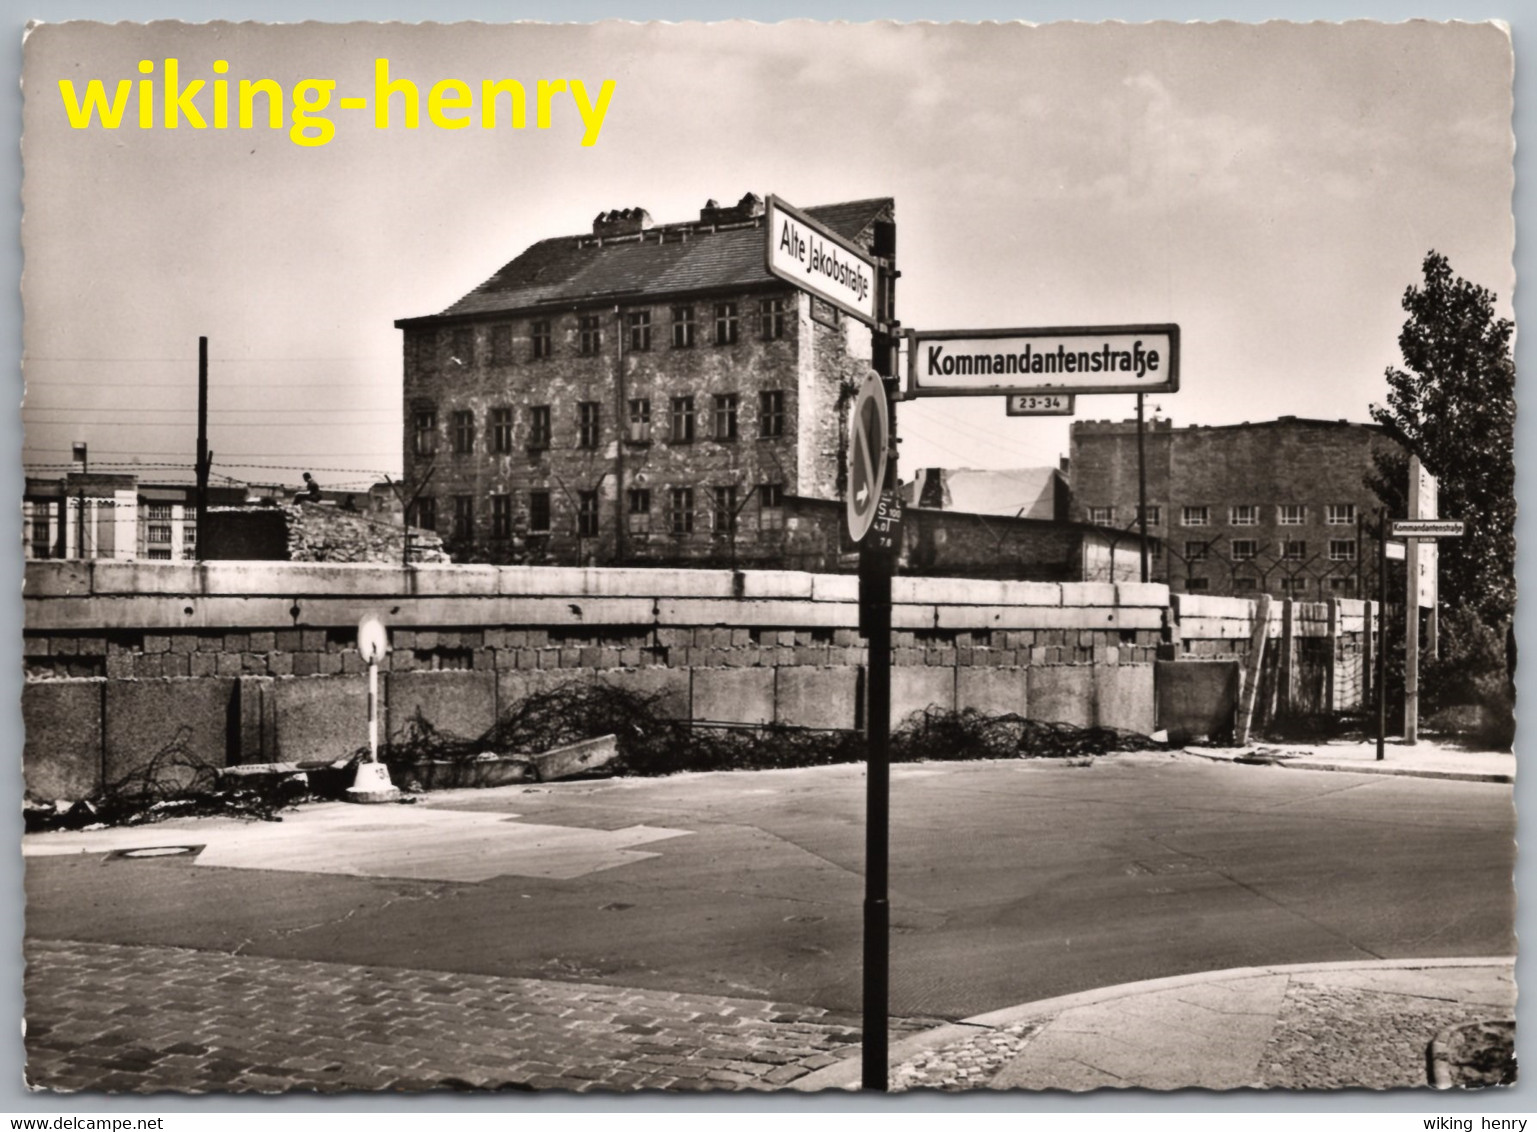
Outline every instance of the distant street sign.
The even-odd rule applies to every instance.
[[[1396,542],[1390,541],[1385,544],[1385,557],[1391,560],[1402,561],[1406,559],[1406,545],[1401,542]]]
[[[889,450],[889,423],[885,390],[882,380],[871,372],[855,397],[849,430],[848,473],[846,496],[846,512],[850,537],[855,542],[862,541],[874,522],[881,501]]]
[[[1172,324],[991,330],[909,331],[910,396],[957,396],[995,394],[1148,393],[1177,391],[1179,382],[1179,326]]]
[[[1389,533],[1392,538],[1422,538],[1433,539],[1451,537],[1462,537],[1465,533],[1465,522],[1457,520],[1425,519],[1410,519],[1406,520],[1390,520]]]
[[[358,628],[357,641],[358,650],[365,662],[371,665],[377,664],[389,651],[388,633],[381,619],[375,614],[370,613],[364,615],[360,620]]]
[[[769,272],[821,298],[863,322],[873,325],[876,321],[876,260],[866,251],[771,194],[766,201],[766,266]]]
[[[1073,415],[1075,411],[1075,396],[1071,394],[1051,393],[1031,393],[1029,394],[1010,394],[1006,400],[1006,413],[1010,416]]]

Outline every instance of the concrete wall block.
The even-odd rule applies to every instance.
[[[817,574],[812,576],[812,597],[814,601],[849,602],[858,602],[858,579],[856,575]]]
[[[594,679],[592,671],[577,669],[552,669],[516,668],[512,669],[498,669],[495,673],[497,714],[499,718],[514,712],[525,699],[571,685],[589,684]]]
[[[936,628],[936,606],[920,604],[897,604],[892,606],[892,629],[913,630],[921,629],[926,630]],[[857,627],[857,604],[852,624]],[[984,607],[944,607],[948,608],[986,608]]]
[[[62,800],[76,801],[101,794],[103,763],[103,704],[106,680],[50,680],[25,683],[22,688],[21,705],[25,736],[22,760],[26,795],[43,802]]]
[[[1155,676],[1153,666],[1145,664],[1102,665],[1094,669],[1096,710],[1096,725],[1148,735],[1157,729],[1155,722]]]
[[[686,670],[652,667],[648,668],[615,669],[598,673],[596,683],[623,690],[652,700],[652,710],[661,717],[673,719],[687,719],[690,706],[690,675]]]
[[[201,568],[193,563],[98,559],[93,564],[91,575],[91,592],[97,596],[162,594],[177,595],[197,594],[202,592]]]
[[[748,599],[765,598],[811,600],[813,575],[805,572],[749,570],[742,573],[742,595]]]
[[[1004,582],[978,579],[936,577],[897,576],[892,579],[893,601],[899,603],[983,605],[1000,604],[1004,599]]]
[[[953,712],[956,705],[956,670],[949,668],[914,666],[893,669],[891,673],[891,727],[896,730],[912,713],[932,708]]]
[[[439,733],[464,739],[477,739],[492,727],[497,716],[497,673],[471,670],[440,671],[390,672],[385,680],[389,742],[393,743],[405,740],[418,716]]]
[[[108,788],[135,789],[147,774],[162,785],[190,786],[201,769],[222,769],[227,763],[231,734],[235,730],[236,680],[215,678],[195,680],[145,680],[108,682],[105,697],[104,781]]]
[[[274,761],[340,760],[366,749],[368,743],[367,676],[359,675],[309,678],[281,678],[270,681],[268,690],[273,700],[274,726]],[[385,736],[381,726],[381,742]]]
[[[775,670],[771,668],[695,668],[692,673],[691,711],[695,720],[735,723],[768,723],[773,721],[775,712]]]
[[[858,714],[859,668],[843,666],[786,666],[778,669],[775,690],[775,722],[783,725],[852,730],[857,726]]]
[[[1005,667],[959,667],[956,671],[956,706],[958,710],[973,709],[992,716],[1010,713],[1027,716],[1028,694],[1028,668],[1015,666]]]
[[[1152,606],[1161,609],[1168,608],[1170,601],[1170,592],[1167,584],[1161,583],[1121,582],[1116,584],[1116,603],[1121,606]]]
[[[24,567],[23,593],[28,597],[85,597],[91,595],[91,560],[28,560]]]
[[[1191,618],[1220,618],[1250,620],[1254,614],[1255,602],[1246,598],[1183,593],[1173,596],[1177,603],[1177,611],[1181,621]]]
[[[1004,581],[1002,585],[1001,603],[1007,605],[1033,605],[1058,606],[1063,604],[1061,587],[1060,583],[1017,581]]]
[[[830,602],[776,601],[723,601],[677,598],[663,598],[657,601],[657,622],[664,625],[745,626],[777,627],[787,625],[831,628],[857,625],[857,605]]]
[[[1061,584],[1062,604],[1066,606],[1114,606],[1117,600],[1115,583],[1105,582],[1073,582]]]
[[[1061,722],[1083,727],[1093,726],[1096,721],[1096,693],[1094,668],[1088,666],[1046,665],[1029,667],[1027,700],[1030,718],[1047,722]]]
[[[405,568],[371,563],[313,563],[270,561],[207,562],[200,567],[202,582],[200,593],[211,596],[274,595],[324,595],[342,593],[354,595],[404,596],[414,592],[410,580],[411,571]]]
[[[1217,737],[1231,732],[1239,696],[1241,665],[1236,659],[1161,661],[1154,664],[1156,701],[1155,727],[1169,731],[1171,741],[1181,744],[1202,736]]]
[[[491,565],[473,564],[439,565],[430,564],[413,567],[410,577],[414,594],[424,596],[491,596],[499,593],[499,568]]]

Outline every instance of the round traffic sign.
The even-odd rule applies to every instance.
[[[370,664],[377,664],[389,651],[388,634],[382,621],[378,615],[370,613],[363,616],[358,625],[358,649],[364,661]]]
[[[885,389],[881,378],[871,371],[854,399],[849,434],[846,512],[850,538],[856,542],[862,541],[872,525],[883,490],[889,450],[889,420]]]

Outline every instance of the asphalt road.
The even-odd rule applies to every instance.
[[[190,857],[127,859],[102,852],[111,835],[97,835],[91,852],[27,857],[28,935],[34,938],[163,945],[409,968],[560,978],[764,998],[858,1012],[864,797],[860,766],[585,783],[437,796],[408,809],[434,827],[400,826],[406,807],[347,807],[355,844],[389,845],[392,876],[307,872],[306,854],[334,869],[335,840],[310,842],[298,821],[247,827],[222,859],[262,858],[261,843],[286,846],[282,868],[225,867]],[[1513,954],[1515,814],[1509,785],[1297,771],[1139,754],[1076,767],[1041,761],[896,767],[892,787],[892,1013],[952,1018],[1120,982],[1237,966],[1357,959]],[[641,825],[668,831],[625,856],[599,846],[583,876],[558,877],[546,865],[511,865],[534,875],[497,875],[496,838],[503,819],[593,841]],[[190,844],[202,835],[185,825],[135,833]],[[403,875],[473,875],[477,864],[485,879],[409,879]]]

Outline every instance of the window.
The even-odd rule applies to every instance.
[[[1306,542],[1298,540],[1288,540],[1282,543],[1282,559],[1290,561],[1303,561],[1306,557]]]
[[[1255,505],[1234,505],[1230,511],[1230,523],[1234,526],[1257,526],[1259,521],[1259,507]]]
[[[1352,539],[1331,539],[1329,543],[1328,556],[1331,561],[1356,561],[1356,541]]]
[[[34,505],[32,520],[32,556],[36,558],[49,558],[51,551],[51,504],[38,503]]]
[[[453,538],[458,541],[468,541],[473,538],[474,530],[473,512],[474,508],[474,497],[470,495],[454,495],[453,500]]]
[[[675,443],[693,442],[695,433],[695,415],[694,398],[690,396],[671,398],[671,423],[670,440]]]
[[[766,438],[781,438],[784,434],[785,413],[784,406],[784,393],[779,390],[766,390],[760,392],[759,418],[760,436]]]
[[[1186,592],[1195,593],[1202,593],[1209,592],[1210,588],[1210,582],[1209,578],[1203,577],[1191,577],[1186,580],[1185,585]]]
[[[1104,506],[1092,506],[1087,509],[1087,521],[1092,524],[1107,525],[1113,523],[1114,515],[1114,507]]]
[[[719,485],[714,488],[714,511],[712,528],[716,534],[733,535],[736,529],[737,497],[737,487],[733,485]]]
[[[673,534],[686,534],[692,532],[694,517],[694,493],[692,488],[672,488],[670,495],[670,527]]]
[[[648,398],[636,398],[628,401],[628,427],[627,438],[630,443],[639,444],[648,444],[651,440],[651,404]]]
[[[1255,558],[1257,554],[1257,542],[1253,539],[1234,539],[1231,543],[1231,557],[1233,561],[1243,561]]]
[[[417,369],[426,373],[435,373],[437,369],[437,337],[435,331],[408,331],[405,340],[408,359],[412,361]]]
[[[437,524],[437,518],[436,499],[431,496],[423,496],[416,500],[414,506],[414,520],[413,525],[424,530],[435,531]]]
[[[495,365],[505,365],[513,362],[513,327],[509,324],[496,324],[491,329],[491,362]]]
[[[491,538],[496,539],[506,539],[512,536],[512,496],[504,493],[491,494]]]
[[[146,520],[152,522],[170,522],[173,518],[173,505],[169,503],[146,503]]]
[[[1292,577],[1282,579],[1281,584],[1282,593],[1293,594],[1305,593],[1307,589],[1307,579],[1300,577]]]
[[[1192,507],[1187,506],[1182,508],[1182,516],[1181,521],[1182,525],[1192,527],[1209,525],[1209,508],[1205,506]]]
[[[649,351],[651,347],[651,311],[635,311],[627,313],[626,320],[628,331],[628,348],[632,351]]]
[[[760,485],[758,489],[760,514],[759,521],[760,530],[782,530],[784,525],[783,498],[783,485],[776,483]]]
[[[720,345],[735,344],[738,340],[738,319],[737,304],[733,302],[715,303],[715,344]]]
[[[714,396],[714,438],[718,441],[736,440],[738,436],[738,396],[734,394],[719,394]]]
[[[1306,521],[1306,505],[1284,504],[1278,506],[1278,524],[1283,525],[1303,525]]]
[[[639,535],[649,534],[650,529],[650,519],[651,501],[649,488],[633,488],[628,491],[629,532]]]
[[[579,403],[579,447],[588,449],[597,448],[601,440],[600,403],[589,401]]]
[[[196,559],[197,554],[196,545],[196,524],[188,523],[183,525],[183,541],[182,558],[187,559]]]
[[[584,356],[594,356],[601,350],[602,336],[599,316],[595,315],[580,316],[579,323],[579,345],[580,353]]]
[[[532,353],[534,359],[548,359],[552,354],[551,323],[547,320],[539,320],[532,323],[531,328]]]
[[[672,347],[677,348],[687,348],[695,346],[695,313],[692,306],[676,306],[671,309],[672,327]]]
[[[1161,505],[1154,504],[1150,504],[1145,507],[1146,517],[1147,526],[1156,526],[1161,525]]]
[[[504,454],[513,450],[513,412],[511,408],[504,407],[491,409],[491,430],[492,452]]]
[[[437,450],[437,417],[435,409],[423,409],[413,412],[413,454],[419,457],[432,456]]]
[[[452,449],[455,454],[466,454],[473,451],[474,433],[474,415],[472,411],[455,411],[452,415]]]
[[[1326,505],[1326,525],[1354,525],[1356,521],[1356,514],[1355,505],[1351,503]]]
[[[551,522],[551,493],[547,490],[532,490],[529,496],[529,533],[544,534],[549,533]]]
[[[578,495],[578,536],[584,538],[596,537],[599,532],[599,494],[595,491],[580,491]]]
[[[551,441],[552,428],[551,407],[547,405],[531,406],[529,449],[534,450],[548,449]]]
[[[760,309],[761,334],[764,340],[777,340],[784,337],[788,302],[781,297],[761,300]]]
[[[151,560],[172,560],[172,554],[169,547],[150,547],[147,551],[147,558]]]
[[[1356,579],[1352,577],[1335,577],[1329,579],[1329,585],[1332,593],[1343,596],[1354,596]]]
[[[1256,592],[1258,589],[1258,580],[1253,577],[1235,577],[1233,580],[1233,589],[1235,593],[1245,593]]]
[[[1207,559],[1210,544],[1206,542],[1185,542],[1185,557],[1187,561],[1198,561]]]
[[[172,540],[172,528],[170,524],[151,523],[147,526],[146,535],[146,542],[153,544],[170,544]]]
[[[475,333],[473,328],[461,327],[453,330],[451,340],[451,355],[453,360],[462,366],[472,366],[475,360]]]

